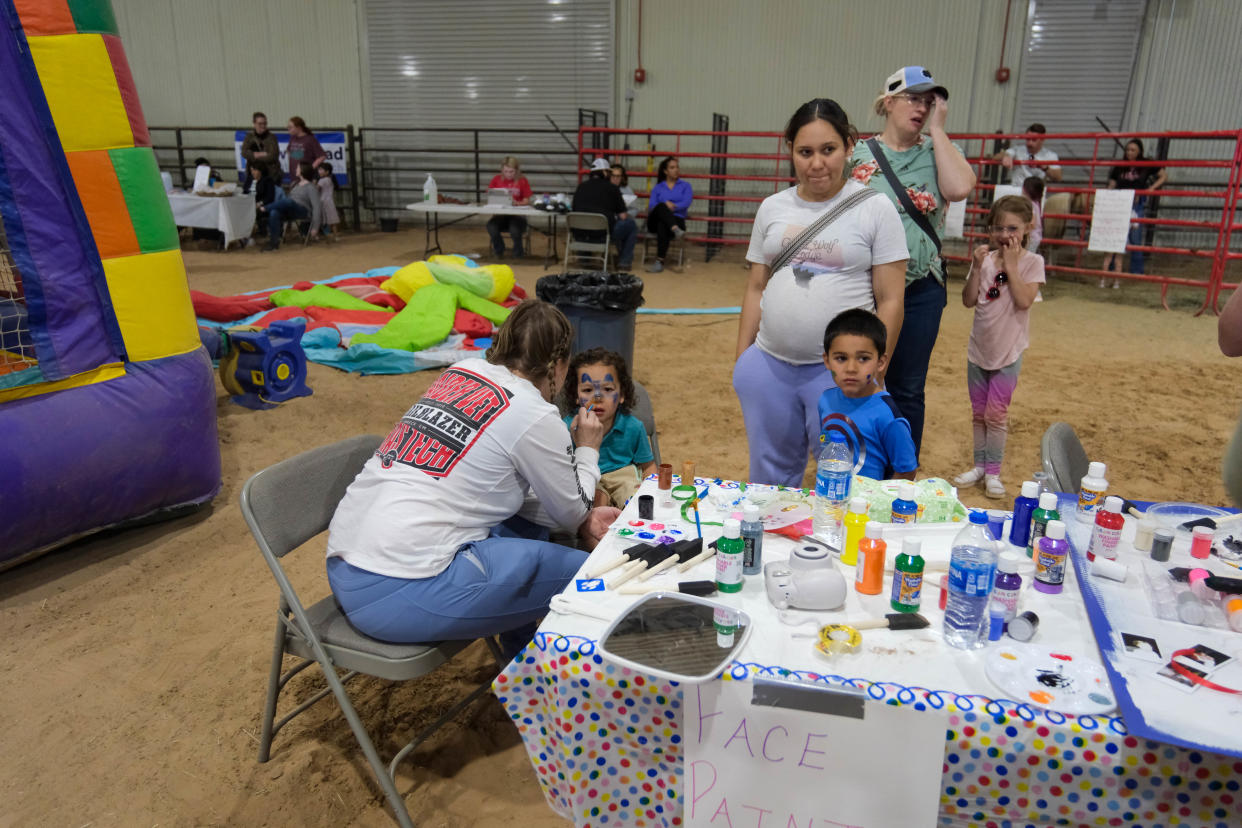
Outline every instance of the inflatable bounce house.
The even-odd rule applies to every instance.
[[[211,363],[200,343],[175,228],[109,0],[0,0],[0,220],[0,330],[0,570],[93,530],[178,512],[211,499],[222,483],[215,417],[216,393]]]

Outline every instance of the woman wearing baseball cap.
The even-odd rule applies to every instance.
[[[910,425],[917,450],[921,448],[925,406],[924,393],[929,363],[947,298],[940,252],[939,227],[946,202],[966,199],[976,184],[976,177],[960,150],[951,143],[945,130],[948,91],[936,83],[929,71],[922,66],[907,66],[890,75],[874,104],[874,112],[885,120],[884,128],[875,138],[857,143],[852,177],[884,193],[897,207],[904,226],[909,253],[906,274],[904,321],[885,376],[886,388]],[[887,163],[891,173],[886,173],[881,160]]]

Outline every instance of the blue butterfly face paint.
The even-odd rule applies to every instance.
[[[601,363],[593,363],[582,366],[578,382],[577,397],[578,406],[589,408],[608,426],[612,423],[619,405],[623,400],[613,366]]]

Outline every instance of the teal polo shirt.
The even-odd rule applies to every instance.
[[[608,473],[630,465],[642,466],[655,460],[642,422],[630,415],[619,411],[615,414],[613,427],[605,436],[600,449],[599,465],[601,473]],[[572,424],[573,416],[567,416],[563,418],[567,426]]]

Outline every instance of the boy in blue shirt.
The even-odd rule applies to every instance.
[[[614,505],[622,509],[637,489],[642,479],[656,469],[653,454],[643,423],[628,413],[630,404],[634,399],[634,389],[625,359],[616,352],[601,348],[592,348],[574,356],[570,362],[563,388],[563,396],[575,412],[581,408],[590,408],[605,427],[605,436],[599,450],[600,477],[594,505]],[[573,415],[564,418],[567,425],[573,422]]]
[[[918,461],[909,423],[900,413],[890,395],[879,387],[876,378],[887,364],[886,344],[887,334],[884,324],[874,313],[861,309],[852,309],[840,313],[829,322],[824,335],[824,361],[837,386],[822,393],[818,405],[821,427],[821,441],[826,440],[829,430],[841,431],[863,460],[859,475],[875,479],[914,479]]]

